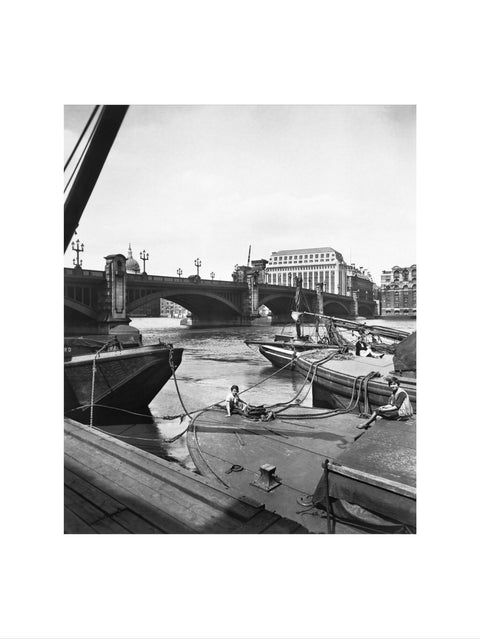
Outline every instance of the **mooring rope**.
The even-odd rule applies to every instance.
[[[166,415],[162,418],[167,420],[180,418],[186,414],[190,417],[195,414],[203,412],[217,406],[220,407],[226,400],[221,400],[206,406],[193,410],[188,413],[182,413],[175,415]],[[286,368],[290,366],[292,362],[289,362],[283,366],[272,374],[249,387],[239,392],[239,396],[240,395],[256,387],[270,379]],[[177,386],[177,393],[179,393],[178,384]]]
[[[104,408],[137,416],[149,418],[155,417],[152,414],[140,413],[117,407],[99,403],[94,403],[93,406],[97,408]],[[72,413],[76,411],[83,410],[91,406],[90,402],[89,404],[85,404],[65,411],[67,413]]]
[[[196,424],[196,418],[192,420],[193,430],[193,435],[198,452],[204,462],[211,472],[222,484],[228,488],[230,488],[229,484],[227,483],[216,473],[208,462],[204,454],[203,453],[198,440]]]
[[[366,382],[368,385],[368,381],[373,378],[379,376],[378,371],[373,371],[365,376],[357,376],[354,380],[351,397],[349,403],[346,408],[340,409],[334,409],[320,413],[305,413],[293,415],[288,415],[288,419],[292,420],[303,419],[322,419],[333,416],[351,412],[357,408],[362,394],[362,385]],[[365,386],[364,397],[367,392],[367,386]],[[288,410],[288,406],[284,409],[284,410]],[[358,392],[357,389],[357,381],[358,383]]]
[[[96,360],[99,356],[102,350],[106,348],[113,340],[109,340],[96,352],[92,362],[92,377],[91,388],[90,411],[90,420],[89,424],[91,428],[93,425],[94,395],[95,380],[96,370]]]

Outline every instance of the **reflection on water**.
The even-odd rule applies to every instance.
[[[293,327],[261,326],[202,329],[180,326],[179,320],[162,318],[134,318],[131,324],[142,331],[144,345],[156,343],[160,340],[184,348],[183,360],[176,373],[180,393],[185,407],[191,412],[224,400],[228,389],[235,383],[243,390],[264,381],[241,396],[251,404],[269,404],[293,398],[301,388],[303,381],[301,377],[288,370],[277,372],[266,359],[259,354],[256,346],[247,347],[244,340],[272,339],[275,334],[282,332],[294,335]],[[95,412],[94,425],[129,443],[168,460],[173,460],[193,471],[195,467],[189,456],[185,437],[170,441],[185,429],[187,421],[180,422],[180,418],[168,419],[184,412],[179,400],[174,381],[170,379],[150,404],[148,413],[140,415],[111,411]],[[412,331],[416,329],[415,320],[391,318],[383,320],[367,320],[366,324],[382,324],[395,328]],[[311,399],[307,397],[306,404],[311,406]]]

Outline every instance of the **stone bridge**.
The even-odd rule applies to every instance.
[[[129,316],[141,307],[164,298],[179,304],[192,313],[192,325],[199,327],[238,325],[249,325],[259,316],[258,309],[263,303],[272,311],[272,323],[290,323],[296,289],[292,286],[279,286],[260,283],[253,276],[246,282],[240,282],[148,275],[134,275],[126,272],[125,257],[119,254],[107,256],[105,271],[88,270],[77,267],[64,269],[65,334],[109,333],[111,327],[129,323]],[[374,305],[362,307],[356,298],[303,289],[303,296],[311,311],[338,316],[373,315]]]

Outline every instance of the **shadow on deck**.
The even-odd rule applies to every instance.
[[[287,519],[266,510],[263,503],[241,495],[230,489],[225,489],[170,462],[161,459],[72,420],[65,419],[64,430],[65,476],[65,514],[64,525],[66,534],[282,534],[308,534],[307,530],[297,522]]]

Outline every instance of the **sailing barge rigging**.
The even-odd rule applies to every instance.
[[[288,367],[312,378],[313,397],[314,405],[329,408],[344,408],[357,391],[357,384],[368,375],[372,377],[368,385],[368,398],[373,409],[386,404],[390,395],[387,378],[391,374],[396,375],[409,394],[412,404],[416,407],[416,333],[378,325],[368,325],[356,321],[300,310],[302,299],[301,277],[298,279],[295,300],[295,309],[292,313],[296,331],[295,335],[276,335],[274,340],[247,340],[246,345],[257,345],[260,353],[277,368]],[[373,353],[373,357],[355,357],[355,342],[359,339],[367,342]]]

